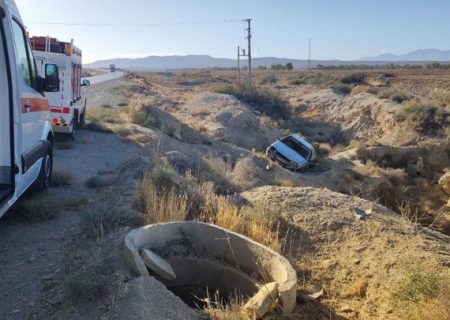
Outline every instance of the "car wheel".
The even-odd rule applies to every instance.
[[[37,180],[36,181],[34,185],[34,190],[40,192],[46,189],[51,184],[53,168],[53,155],[52,150],[49,150],[44,157],[42,161],[41,169]]]

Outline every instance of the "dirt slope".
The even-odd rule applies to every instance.
[[[294,243],[292,248],[287,248],[287,252],[292,252],[292,259],[296,261],[299,279],[303,279],[302,287],[306,289],[315,286],[323,288],[325,292],[320,308],[332,310],[344,318],[357,319],[394,319],[405,318],[405,311],[394,307],[392,303],[392,292],[404,263],[413,263],[437,261],[436,271],[447,270],[450,263],[450,238],[428,229],[421,229],[386,208],[362,199],[333,192],[326,189],[304,188],[263,187],[243,192],[242,196],[252,204],[264,208],[271,208],[277,214],[286,220],[293,232],[299,233],[298,242]],[[306,312],[307,318],[315,318],[310,306],[299,305],[298,313]],[[358,219],[354,212],[355,207],[371,214],[362,219]],[[353,292],[359,284],[361,291]]]

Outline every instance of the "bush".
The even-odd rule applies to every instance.
[[[378,98],[383,99],[390,99],[395,102],[400,103],[402,103],[411,99],[411,97],[410,95],[403,92],[386,90],[385,91],[381,91],[377,96]]]
[[[130,111],[130,115],[132,123],[142,126],[150,128],[153,127],[159,128],[161,125],[160,121],[156,118],[147,110],[143,108],[144,109],[133,109]]]
[[[136,226],[144,223],[144,218],[128,208],[127,210],[115,207],[105,202],[101,202],[96,205],[83,208],[80,213],[86,220],[90,228],[89,228],[92,235],[97,239],[101,239],[108,233],[115,231],[124,226]]]
[[[117,123],[121,122],[119,114],[116,110],[112,109],[98,108],[94,108],[87,113],[87,120],[94,122],[102,122],[113,123]]]
[[[131,134],[132,132],[132,130],[124,125],[121,125],[114,127],[113,130],[114,133],[121,137],[125,137]]]
[[[266,88],[257,87],[244,84],[238,85],[229,85],[220,87],[216,89],[216,92],[220,93],[233,95],[243,102],[247,103],[259,111],[275,119],[288,119],[290,115],[289,107],[286,101],[282,99],[279,95]]]
[[[416,130],[429,135],[436,135],[438,134],[447,135],[448,126],[450,125],[449,120],[450,113],[443,108],[430,105],[412,102],[408,104],[397,113],[398,120],[403,121],[407,121],[415,124]]]
[[[85,182],[86,187],[93,189],[97,189],[102,188],[108,186],[111,182],[99,176],[94,176],[90,178]]]
[[[343,77],[340,81],[344,84],[360,84],[364,83],[366,78],[367,78],[367,74],[365,73],[354,73]]]
[[[399,92],[391,95],[391,100],[398,103],[403,103],[405,101],[411,100],[409,99],[412,98],[408,95],[404,93]]]
[[[354,95],[362,93],[366,93],[375,94],[376,92],[377,91],[369,86],[365,85],[359,85],[355,87],[354,87],[351,92],[351,95]]]
[[[450,319],[450,309],[447,302],[450,301],[450,274],[447,272],[438,272],[442,269],[435,262],[419,263],[415,261],[408,261],[401,264],[400,279],[394,284],[393,299],[395,306],[405,310],[408,314],[409,318],[414,319]]]
[[[344,84],[340,85],[333,86],[331,89],[337,94],[342,95],[349,95],[352,90],[352,86]]]
[[[74,178],[72,174],[67,172],[60,171],[54,170],[52,174],[52,185],[55,186],[67,186],[72,184]]]

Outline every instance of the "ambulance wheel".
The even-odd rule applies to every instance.
[[[37,180],[36,181],[34,187],[35,190],[39,192],[44,190],[45,189],[50,186],[52,178],[53,166],[53,156],[52,149],[51,151],[50,149],[44,157],[42,161],[41,169]]]
[[[83,110],[85,111],[81,114],[80,118],[79,127],[82,128],[85,124],[85,118],[86,110]]]
[[[75,140],[76,132],[76,126],[74,123],[73,126],[71,133],[69,133],[69,139],[73,141]]]
[[[78,121],[78,111],[76,110],[75,109],[74,114],[72,128],[72,130],[70,134],[69,135],[70,139],[73,140],[75,139],[76,131],[78,127],[79,122]]]

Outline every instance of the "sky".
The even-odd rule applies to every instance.
[[[313,59],[329,59],[350,60],[387,53],[402,54],[418,49],[436,48],[446,50],[450,49],[450,18],[450,1],[446,0],[156,0],[80,0],[72,1],[50,0],[16,0],[23,19],[32,35],[47,35],[67,42],[73,38],[76,45],[83,50],[84,62],[121,57],[143,57],[151,55],[172,55],[205,54],[215,57],[236,58],[237,45],[246,46],[246,24],[243,19],[252,18],[252,52],[255,57],[278,57],[304,59],[308,58],[308,39],[311,38],[311,53]]]

